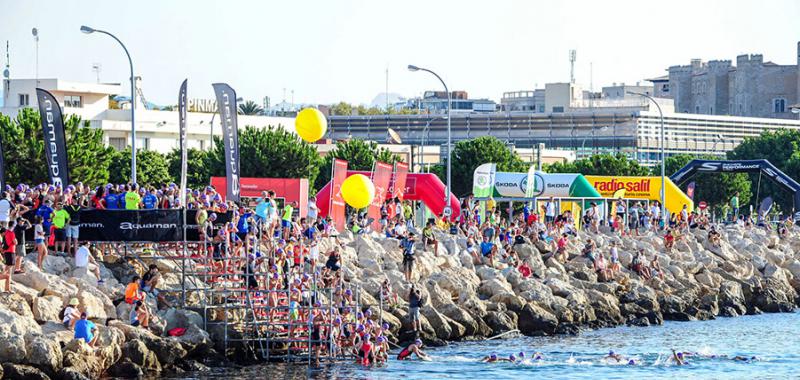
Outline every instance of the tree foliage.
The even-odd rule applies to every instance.
[[[376,142],[357,139],[353,139],[348,141],[341,141],[337,142],[336,147],[332,150],[321,160],[320,169],[320,173],[315,183],[315,188],[320,189],[331,180],[331,174],[333,159],[338,158],[348,161],[348,170],[364,170],[371,171],[376,160],[392,164],[402,161],[400,157],[392,153],[387,148],[380,148]]]
[[[16,118],[12,119],[5,115],[0,114],[0,131],[4,152],[6,176],[6,182],[10,184],[19,183],[45,183],[50,182],[44,151],[44,141],[39,112],[31,108],[23,108],[18,114]],[[109,175],[108,167],[114,153],[113,149],[104,146],[102,130],[91,128],[88,121],[83,121],[74,114],[64,120],[70,178],[72,182],[82,182],[88,185],[96,186],[107,182]]]
[[[136,164],[137,174],[137,183],[140,185],[147,185],[158,186],[172,182],[172,179],[169,174],[167,159],[164,155],[156,151],[137,149],[137,160]],[[110,176],[109,178],[112,183],[126,183],[130,182],[131,172],[131,150],[129,146],[126,149],[115,153],[109,166]]]
[[[453,148],[451,172],[452,186],[451,192],[460,197],[469,194],[472,190],[474,170],[479,166],[486,163],[496,163],[498,171],[519,172],[527,171],[529,165],[525,162],[502,141],[492,136],[483,136],[457,142]],[[446,182],[446,158],[440,167],[431,170]]]
[[[614,155],[606,153],[596,154],[588,158],[576,160],[572,162],[556,163],[544,165],[543,170],[549,173],[580,173],[584,175],[630,176],[646,176],[651,174],[648,168],[640,165],[637,161],[629,159],[627,156],[621,153]]]
[[[207,151],[192,148],[187,149],[187,186],[194,189],[202,187],[209,184],[211,175],[208,165]],[[173,183],[179,184],[181,171],[181,153],[180,149],[176,148],[167,154],[166,158],[168,162],[168,171]]]
[[[751,183],[747,173],[698,173],[690,180],[695,182],[695,191],[694,198],[695,202],[704,201],[713,206],[721,206],[729,203],[732,196],[739,192],[739,197],[740,205],[747,204],[751,198]],[[665,172],[667,177],[676,172],[694,159],[719,159],[719,157],[706,155],[707,156],[698,156],[686,154],[681,154],[668,157],[665,162]],[[653,175],[660,175],[660,166],[653,167]],[[686,186],[682,190],[686,191]]]
[[[244,115],[258,115],[263,113],[264,109],[252,100],[247,100],[246,102],[239,104],[238,109],[238,113]]]
[[[748,137],[732,151],[728,153],[728,158],[734,160],[766,159],[786,174],[796,180],[800,179],[800,131],[787,129],[767,131],[756,137]],[[754,199],[754,203],[770,195],[784,210],[790,210],[794,207],[800,209],[800,205],[793,205],[793,195],[771,181],[757,173],[750,173],[749,177],[752,184],[752,193],[759,194],[758,199]],[[761,179],[760,190],[758,180]]]
[[[239,130],[240,168],[242,177],[287,178],[307,178],[310,184],[314,183],[319,172],[319,155],[315,147],[291,133],[280,127],[257,128],[247,125],[244,130]],[[209,172],[214,176],[225,176],[224,146],[222,139],[215,137],[213,149],[208,154],[207,159]]]

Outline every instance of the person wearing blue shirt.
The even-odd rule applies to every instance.
[[[142,198],[142,202],[144,206],[145,209],[155,209],[158,202],[158,198],[154,195],[152,189],[148,190],[144,197]]]
[[[113,209],[119,209],[119,198],[114,189],[112,188],[111,190],[110,188],[108,193],[105,197],[106,209],[112,210]]]
[[[530,209],[527,202],[524,204],[523,211],[523,222],[527,223],[528,219],[530,215]]]
[[[487,236],[484,236],[482,241],[480,245],[481,252],[484,257],[488,258],[490,267],[493,267],[493,257],[496,250],[495,244],[491,242]]]
[[[267,220],[267,209],[269,205],[269,199],[265,190],[262,194],[262,198],[259,198],[255,209],[255,213],[257,222],[262,223]]]
[[[75,322],[74,329],[74,339],[82,339],[91,347],[95,347],[97,341],[98,333],[97,335],[98,330],[95,324],[87,319],[87,312],[82,312],[79,320]]]
[[[40,216],[43,221],[43,226],[45,237],[49,237],[52,223],[52,215],[54,211],[50,206],[52,204],[50,200],[47,200],[37,209],[36,216]]]

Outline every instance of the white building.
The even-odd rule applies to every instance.
[[[131,109],[110,109],[109,104],[110,96],[121,93],[121,84],[102,84],[71,82],[55,79],[38,79],[38,87],[50,91],[58,100],[63,110],[65,117],[71,114],[79,115],[82,119],[90,121],[91,127],[103,129],[106,144],[117,149],[123,149],[131,143]],[[178,111],[147,110],[137,101],[135,116],[136,120],[137,148],[154,150],[165,154],[178,146]],[[4,81],[4,106],[0,108],[0,113],[14,117],[24,107],[38,108],[35,90],[37,86],[35,79],[13,79]],[[215,113],[187,112],[187,146],[200,149],[209,149],[212,134],[221,137],[222,133],[218,117]],[[250,125],[255,127],[282,126],[290,131],[294,131],[294,119],[286,117],[252,116],[238,115],[238,123],[240,128]]]

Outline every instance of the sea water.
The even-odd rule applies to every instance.
[[[426,349],[433,358],[432,362],[390,360],[387,366],[367,368],[351,363],[330,364],[317,368],[309,368],[305,365],[269,364],[234,370],[216,369],[209,373],[180,375],[186,379],[225,379],[229,380],[275,378],[353,379],[483,379],[487,380],[544,378],[565,379],[644,379],[665,378],[688,379],[787,379],[800,378],[800,313],[784,313],[721,319],[695,322],[666,322],[663,326],[641,327],[623,327],[586,331],[577,336],[525,337],[489,341],[452,343],[445,347]],[[522,363],[479,363],[482,357],[493,353],[505,357],[523,351],[527,359]],[[668,359],[673,348],[678,351],[697,352],[703,355],[688,358],[688,365],[678,366]],[[603,359],[611,350],[636,362],[632,365]],[[743,362],[731,360],[736,355],[757,358],[753,361]],[[530,361],[533,352],[542,352],[543,360]]]

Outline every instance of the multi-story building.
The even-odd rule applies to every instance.
[[[498,109],[495,102],[489,99],[469,99],[467,91],[451,91],[452,112],[456,113],[473,112],[494,112]],[[423,112],[431,114],[438,114],[445,113],[448,108],[448,100],[447,93],[443,91],[425,91],[422,98],[409,99],[408,107],[414,109],[419,109]]]
[[[585,109],[575,111],[539,113],[535,112],[511,112],[476,114],[455,114],[451,119],[452,138],[454,142],[486,135],[494,136],[518,148],[530,148],[542,143],[549,149],[573,150],[578,158],[584,158],[599,152],[622,153],[646,165],[653,165],[658,162],[661,143],[661,131],[659,114],[654,108],[634,110],[607,108]],[[747,137],[758,136],[764,131],[780,129],[800,129],[800,121],[779,119],[706,115],[675,113],[670,110],[664,110],[664,145],[666,154],[722,155],[733,149]],[[424,115],[380,115],[376,116],[331,116],[329,122],[328,139],[360,138],[385,142],[388,127],[399,133],[403,143],[415,145],[441,145],[447,142],[447,121],[440,116]]]
[[[23,108],[28,107],[37,108],[38,104],[35,91],[36,87],[45,89],[52,93],[60,103],[65,116],[74,114],[90,122],[91,127],[103,129],[106,144],[120,150],[130,145],[131,141],[130,103],[120,104],[122,109],[110,108],[109,103],[110,97],[121,92],[121,86],[117,84],[103,84],[72,82],[54,79],[33,79],[13,79],[4,81],[4,106],[0,108],[0,113],[14,117]],[[136,101],[136,147],[142,149],[148,149],[166,153],[179,146],[178,111],[149,110],[145,108],[142,101]],[[189,103],[190,110],[202,110],[211,112],[187,112],[187,133],[189,148],[210,149],[211,136],[221,137],[222,133],[218,116],[214,113],[216,102],[196,100]],[[238,115],[238,123],[241,128],[249,125],[257,127],[282,126],[290,131],[294,131],[294,117],[252,116]]]
[[[764,62],[762,54],[738,55],[735,67],[730,60],[714,60],[707,62],[697,59],[692,59],[689,65],[669,66],[667,76],[651,79],[656,96],[673,99],[677,112],[714,115],[729,115],[768,118],[792,119],[798,117],[790,112],[790,105],[800,103],[800,41],[797,45],[797,63],[788,65],[781,65],[771,62]]]
[[[643,86],[638,83],[634,85],[616,84],[602,88],[601,92],[584,91],[579,84],[573,83],[547,83],[543,89],[504,92],[501,101],[501,110],[509,112],[522,111],[540,113],[557,113],[574,112],[585,110],[605,109],[619,111],[626,110],[635,111],[648,109],[650,105],[648,99],[628,93],[633,92],[649,95],[653,95],[653,86]],[[672,100],[664,98],[656,98],[663,110],[672,111]]]

